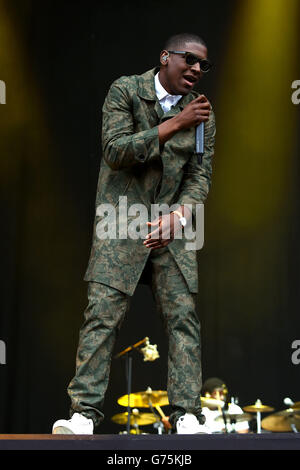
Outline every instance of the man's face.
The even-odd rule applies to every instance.
[[[162,61],[162,58],[168,51],[162,51],[161,56],[161,63],[163,66],[160,70],[160,80],[162,85],[170,94],[179,95],[186,95],[191,91],[202,76],[199,62],[193,65],[187,65],[184,56],[175,54],[170,54],[166,62]],[[185,46],[181,46],[180,51],[190,52],[192,53],[201,59],[207,59],[207,48],[203,45],[191,42],[193,43],[186,43]]]
[[[226,399],[226,390],[223,388],[215,388],[211,394],[211,397],[220,400],[225,401]]]

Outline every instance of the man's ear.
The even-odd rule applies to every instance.
[[[164,51],[166,50],[162,51],[160,58],[161,64],[166,65],[169,57],[169,55],[168,51]]]

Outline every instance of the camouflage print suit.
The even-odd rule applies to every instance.
[[[151,250],[143,245],[143,239],[122,238],[100,239],[97,235],[97,228],[103,217],[97,210],[100,204],[112,204],[121,220],[120,196],[126,196],[128,209],[132,204],[142,203],[151,215],[151,204],[192,204],[193,217],[195,217],[195,205],[205,201],[210,185],[215,131],[215,123],[213,111],[205,127],[205,149],[202,166],[198,165],[195,153],[195,132],[193,128],[179,131],[161,147],[159,142],[157,125],[181,112],[187,104],[199,95],[194,91],[185,96],[168,112],[164,113],[155,94],[154,76],[158,69],[153,69],[143,74],[119,78],[111,86],[103,105],[103,157],[101,161],[96,200],[96,212],[92,248],[85,279],[89,281],[88,294],[89,302],[85,312],[85,320],[81,328],[76,365],[76,374],[68,388],[71,401],[71,413],[77,411],[93,419],[96,425],[103,419],[103,401],[108,382],[111,357],[116,334],[129,307],[130,299],[146,271],[150,274],[149,280],[158,311],[162,314],[169,341],[168,374],[168,394],[170,405],[175,409],[169,420],[174,424],[178,416],[185,411],[194,412],[200,419],[201,413],[200,395],[201,385],[200,341],[200,326],[196,311],[196,297],[198,286],[197,254],[195,250],[186,250],[184,237],[172,241],[167,247]],[[132,218],[128,215],[128,224]]]

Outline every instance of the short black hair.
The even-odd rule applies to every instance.
[[[222,379],[215,377],[213,377],[208,379],[204,382],[201,392],[202,396],[203,396],[207,393],[211,394],[216,388],[227,388],[225,383]]]
[[[172,36],[167,39],[164,45],[163,50],[181,50],[187,43],[191,43],[191,42],[203,45],[203,46],[207,47],[206,43],[205,42],[201,37],[196,34],[192,33],[180,33]]]

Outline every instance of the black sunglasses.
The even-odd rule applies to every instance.
[[[169,50],[168,53],[183,55],[185,59],[187,65],[191,66],[196,64],[198,61],[200,66],[200,70],[205,73],[209,71],[212,67],[212,63],[207,59],[202,59],[198,58],[195,54],[189,52],[183,51],[173,51]]]

